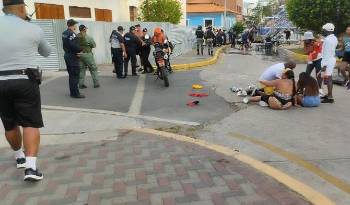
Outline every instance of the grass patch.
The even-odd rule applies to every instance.
[[[307,55],[304,50],[303,48],[297,48],[293,49],[288,49],[291,51],[295,53],[303,55]]]

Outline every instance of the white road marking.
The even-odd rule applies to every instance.
[[[110,111],[105,110],[89,109],[77,108],[69,107],[55,106],[51,106],[43,105],[42,108],[44,110],[55,110],[59,111],[76,112],[82,112],[96,114],[109,115],[120,116],[144,120],[159,122],[163,122],[173,124],[183,125],[194,126],[198,126],[201,124],[198,122],[186,121],[176,120],[166,119],[150,116],[141,115],[125,113]]]
[[[146,79],[146,75],[140,75],[140,77],[139,77],[135,93],[133,99],[129,108],[129,110],[128,114],[134,115],[138,115],[141,113],[141,109],[144,96],[145,86]]]

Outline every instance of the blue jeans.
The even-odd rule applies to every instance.
[[[303,101],[302,99],[302,103],[303,107],[318,107],[320,105],[321,101],[319,96],[304,96]]]

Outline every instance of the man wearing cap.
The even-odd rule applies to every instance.
[[[145,44],[136,36],[136,28],[133,26],[131,26],[129,32],[125,34],[124,39],[127,53],[127,57],[124,62],[124,73],[125,77],[126,77],[128,73],[128,68],[129,62],[131,59],[132,74],[133,76],[137,76],[136,70],[137,66],[137,58],[136,58],[138,46],[139,48]]]
[[[126,50],[124,42],[124,38],[123,35],[124,29],[122,26],[118,26],[117,31],[113,30],[113,31],[110,37],[111,48],[112,60],[114,64],[114,69],[116,73],[118,79],[123,79],[126,77],[124,76],[123,75],[123,68],[124,58],[128,57],[127,56]]]
[[[72,19],[71,19],[67,21],[67,23],[68,29],[62,33],[63,48],[64,52],[65,52],[64,57],[66,64],[67,69],[69,76],[69,80],[70,96],[73,98],[85,98],[85,96],[81,94],[80,93],[78,86],[79,82],[80,70],[80,63],[79,58],[82,53],[81,54],[82,50],[80,47],[79,40],[76,34],[75,33],[77,29],[77,26],[78,22]]]
[[[38,181],[43,179],[43,174],[37,169],[36,162],[39,149],[40,139],[40,133],[39,128],[43,127],[43,123],[41,111],[41,105],[39,85],[40,83],[40,74],[37,68],[36,61],[36,56],[38,52],[43,57],[48,57],[51,51],[51,47],[44,37],[43,30],[39,27],[26,21],[27,17],[26,9],[23,0],[3,0],[3,10],[6,15],[0,17],[0,46],[0,115],[5,131],[5,135],[14,153],[17,165],[17,168],[25,168],[25,173],[24,180],[29,181]],[[19,127],[23,127],[23,142],[21,132]],[[25,154],[22,150],[22,142],[24,146]]]
[[[307,65],[306,72],[309,76],[315,68],[316,73],[316,77],[318,82],[320,95],[323,96],[322,84],[321,71],[322,67],[321,66],[322,57],[321,55],[322,47],[322,43],[320,38],[315,39],[313,32],[309,31],[308,31],[304,33],[303,39],[304,43],[305,51],[308,55],[308,63]]]
[[[80,73],[79,88],[82,89],[87,88],[86,84],[85,86],[86,68],[88,68],[89,69],[91,76],[93,80],[94,88],[96,88],[100,87],[99,81],[98,78],[97,66],[95,62],[94,56],[92,52],[92,49],[96,47],[96,44],[93,38],[87,35],[87,27],[84,25],[80,25],[79,28],[80,33],[77,35],[79,40],[79,43],[82,50],[82,54],[80,56]]]
[[[336,60],[335,53],[338,43],[338,41],[335,35],[334,34],[335,26],[331,23],[327,23],[322,27],[323,33],[325,37],[324,42],[322,48],[322,61],[321,63],[322,67],[322,71],[324,80],[324,84],[327,85],[328,90],[328,94],[327,95],[323,97],[322,103],[334,103],[333,92],[332,94],[333,88],[332,76],[336,64]]]

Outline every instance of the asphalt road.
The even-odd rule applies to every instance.
[[[254,55],[224,54],[219,63],[201,72],[201,78],[205,80],[211,85],[217,87],[216,93],[229,102],[235,102],[240,108],[238,112],[232,113],[227,117],[204,128],[198,135],[203,139],[228,146],[249,154],[286,172],[323,193],[340,205],[350,205],[350,152],[349,147],[350,141],[349,126],[350,108],[349,110],[350,92],[339,86],[334,86],[334,94],[336,102],[332,104],[323,104],[317,108],[296,108],[286,111],[276,111],[256,105],[246,105],[239,103],[242,99],[229,91],[232,86],[244,87],[257,80],[266,67],[275,63],[279,59]],[[300,72],[305,71],[306,65],[300,64],[296,70],[296,77]]]
[[[151,116],[167,119],[174,120],[192,121],[202,123],[221,119],[229,114],[231,110],[229,104],[220,97],[215,94],[215,90],[211,87],[207,86],[205,82],[200,79],[199,75],[200,71],[192,71],[188,72],[175,72],[170,77],[170,88],[165,88],[162,81],[156,79],[155,75],[147,75],[144,80],[144,85],[141,86],[144,91],[136,96],[134,95],[141,77],[134,77],[130,76],[124,80],[119,80],[104,72],[100,79],[101,87],[97,89],[92,88],[92,83],[89,76],[86,82],[88,88],[80,91],[86,95],[87,99],[73,99],[68,96],[68,80],[67,76],[60,77],[45,84],[41,87],[42,99],[42,104],[45,105],[81,108],[96,109],[128,113],[131,105],[135,100],[140,102],[140,112],[135,114]],[[191,92],[202,92],[210,95],[207,97],[198,99],[187,96]],[[192,84],[199,83],[205,86],[203,90],[199,91],[192,90]],[[187,107],[187,102],[192,100],[199,100],[200,104],[195,107]]]

